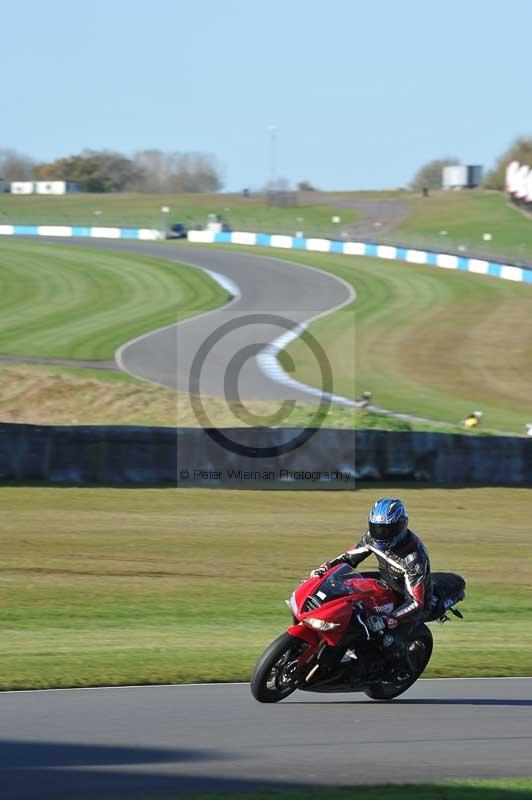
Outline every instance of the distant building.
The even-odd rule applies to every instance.
[[[18,181],[10,183],[10,190],[12,194],[23,195],[32,194],[34,191],[34,185],[33,181]]]
[[[54,180],[49,181],[25,181],[11,182],[10,189],[12,194],[29,194],[58,195],[62,195],[70,193],[76,193],[80,191],[80,184],[74,181]]]
[[[483,169],[481,165],[453,165],[443,167],[442,172],[442,185],[444,189],[451,189],[474,188],[482,184],[483,176]]]
[[[35,192],[38,194],[57,195],[61,195],[69,193],[76,193],[80,191],[80,183],[72,181],[55,180],[57,181],[39,181],[35,182]]]
[[[0,179],[0,193],[4,193],[9,192],[9,182],[2,179]]]

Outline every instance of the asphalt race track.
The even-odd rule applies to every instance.
[[[360,694],[325,695],[298,693],[278,705],[262,705],[254,701],[246,684],[114,688],[0,693],[0,718],[2,722],[0,797],[21,800],[59,800],[77,798],[161,797],[200,791],[245,790],[259,786],[346,785],[361,783],[423,781],[460,778],[494,778],[530,776],[532,772],[532,678],[421,680],[401,698],[389,703],[377,703]]]
[[[238,390],[243,400],[283,400],[288,398],[305,401],[315,400],[312,395],[294,390],[274,381],[263,373],[253,357],[247,358],[243,365],[231,364],[233,356],[246,348],[260,349],[286,331],[278,325],[262,322],[259,315],[278,315],[286,319],[290,328],[298,324],[351,301],[354,293],[343,281],[320,271],[274,258],[230,251],[152,245],[147,247],[137,244],[137,252],[145,252],[148,248],[154,254],[212,271],[230,280],[240,291],[240,296],[220,308],[143,337],[124,346],[120,351],[120,366],[132,374],[172,388],[188,391],[192,361],[200,347],[211,336],[213,340],[213,348],[207,356],[201,371],[201,394],[235,400],[238,396],[225,381],[231,371],[238,375]],[[235,321],[238,325],[235,330],[224,334],[220,327]]]
[[[355,295],[351,287],[339,278],[315,269],[277,258],[232,251],[176,245],[107,240],[77,239],[62,239],[61,244],[126,251],[167,259],[217,273],[238,287],[241,293],[225,306],[142,336],[122,346],[118,352],[119,366],[131,374],[168,387],[188,392],[191,366],[200,346],[211,336],[214,343],[201,368],[199,389],[201,394],[233,400],[294,400],[317,402],[316,395],[275,381],[260,369],[253,354],[284,333],[286,329],[257,315],[276,315],[285,319],[289,328],[350,303]],[[235,321],[235,330],[224,334],[219,327]],[[243,364],[232,360],[241,351],[245,359]],[[40,237],[39,241],[58,243],[55,237]],[[238,376],[237,389],[231,383],[231,375]]]

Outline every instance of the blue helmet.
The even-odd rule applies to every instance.
[[[379,550],[388,550],[401,541],[407,533],[408,527],[408,515],[402,501],[396,498],[382,498],[375,502],[370,512],[368,520],[368,529],[372,544]]]

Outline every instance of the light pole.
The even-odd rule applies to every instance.
[[[276,170],[276,155],[277,133],[277,126],[273,125],[269,125],[268,128],[269,135],[270,153],[270,187],[272,190],[275,188]]]

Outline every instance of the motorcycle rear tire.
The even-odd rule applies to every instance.
[[[259,659],[253,671],[250,682],[250,686],[253,697],[260,703],[274,703],[284,699],[294,692],[298,685],[296,679],[292,682],[285,682],[283,678],[282,669],[275,672],[275,668],[284,657],[286,662],[290,661],[291,650],[294,658],[299,656],[304,646],[303,641],[285,632],[271,643]]]
[[[391,700],[402,694],[416,682],[427,666],[431,658],[433,647],[433,639],[431,631],[426,625],[423,624],[414,630],[409,638],[407,646],[418,642],[423,645],[424,651],[423,655],[416,669],[414,674],[404,681],[399,683],[387,682],[381,682],[373,684],[365,690],[365,694],[371,698],[376,700],[387,701]]]

